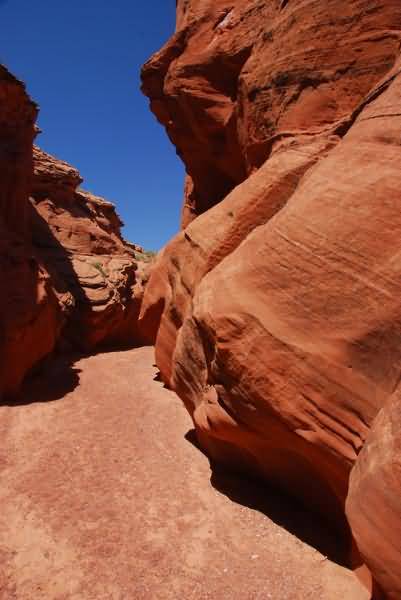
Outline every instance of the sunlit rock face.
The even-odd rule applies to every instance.
[[[47,269],[51,273],[53,286],[66,321],[63,331],[63,344],[73,348],[81,348],[88,351],[102,343],[133,343],[137,337],[136,323],[142,296],[141,276],[138,276],[138,262],[136,257],[141,255],[141,248],[128,243],[122,238],[120,230],[122,224],[113,204],[78,187],[82,180],[77,170],[35,147],[34,152],[34,175],[31,199],[33,210],[33,243]]]
[[[351,1],[327,0],[196,2],[191,0],[177,4],[177,33],[143,68],[143,88],[154,112],[175,145],[187,168],[182,232],[169,243],[159,257],[145,294],[140,321],[149,324],[156,338],[156,358],[164,381],[180,395],[193,417],[200,442],[213,458],[264,476],[302,497],[306,502],[336,521],[343,515],[349,475],[375,418],[394,390],[401,372],[401,306],[400,117],[401,74],[400,48],[401,4],[393,0]],[[376,567],[365,554],[375,576]]]
[[[387,593],[390,600],[398,600],[401,596],[401,479],[401,386],[379,414],[351,473],[349,494],[347,500],[347,515],[361,552],[381,586]]]
[[[146,63],[142,72],[143,90],[150,97],[151,108],[166,130],[185,164],[188,176],[185,197],[183,220],[185,225],[195,216],[219,202],[234,187],[246,179],[253,170],[260,167],[280,143],[305,135],[343,136],[355,117],[354,113],[372,88],[393,66],[398,49],[399,8],[393,0],[367,2],[330,0],[323,3],[316,0],[265,1],[255,0],[217,1],[209,2],[177,2],[177,32],[167,44]]]
[[[128,243],[121,236],[120,228],[122,224],[112,204],[79,188],[82,178],[76,169],[33,146],[37,108],[27,94],[24,85],[4,68],[0,67],[0,274],[3,288],[0,300],[0,397],[10,397],[16,394],[25,375],[44,358],[56,350],[92,350],[102,344],[131,345],[143,339],[136,326],[147,268],[141,260],[144,256],[140,247]]]

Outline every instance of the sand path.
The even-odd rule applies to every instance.
[[[179,399],[156,381],[152,348],[140,348],[129,351],[100,354],[68,364],[64,359],[51,364],[24,390],[18,405],[0,406],[0,503],[0,599],[5,600],[170,600],[174,599],[195,600],[368,600],[369,595],[362,590],[353,575],[286,530],[299,530],[305,540],[309,535],[328,546],[327,534],[311,516],[291,506],[286,499],[230,476],[211,472],[208,460],[191,442],[191,422]]]

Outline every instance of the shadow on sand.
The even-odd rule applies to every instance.
[[[285,492],[272,487],[265,483],[230,470],[209,460],[211,471],[210,484],[218,491],[237,503],[262,513],[272,521],[292,534],[305,543],[317,550],[331,561],[343,566],[348,566],[349,552],[349,538],[337,531],[321,517],[310,511],[299,501]],[[188,441],[205,454],[199,445],[194,428],[184,436]]]
[[[51,356],[39,365],[31,372],[24,382],[18,395],[10,399],[5,399],[2,403],[3,405],[12,406],[26,405],[34,403],[42,403],[60,400],[77,387],[80,379],[79,375],[81,370],[73,365],[82,357],[77,354],[73,355]]]
[[[168,390],[171,390],[171,388],[164,382],[160,371],[158,370],[156,374],[153,378],[153,381],[160,383],[161,383],[162,387]],[[156,364],[152,365],[157,368],[157,366]]]
[[[102,354],[122,352],[142,347],[141,343],[133,343],[131,344],[108,344],[100,345],[92,350],[87,352],[71,352],[67,353],[51,354],[34,367],[27,375],[17,395],[10,398],[3,398],[0,402],[0,406],[13,406],[26,405],[34,403],[41,403],[59,400],[75,389],[79,385],[81,369],[75,366],[79,360]]]

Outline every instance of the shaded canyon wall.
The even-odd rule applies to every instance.
[[[0,299],[0,397],[13,396],[19,389],[24,376],[44,358],[54,351],[88,351],[105,344],[131,345],[142,341],[137,322],[147,267],[142,249],[125,241],[120,232],[121,222],[112,204],[81,189],[82,178],[76,169],[33,146],[36,130],[37,107],[29,97],[24,85],[0,65],[0,277],[2,284]]]

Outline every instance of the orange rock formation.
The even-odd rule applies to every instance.
[[[400,114],[401,72],[400,51],[401,5],[393,0],[351,1],[225,1],[215,2],[177,2],[177,33],[143,68],[143,88],[159,121],[164,125],[187,169],[182,232],[162,251],[146,291],[140,319],[156,334],[156,360],[165,382],[181,396],[193,418],[201,444],[213,458],[233,467],[257,473],[298,495],[335,521],[343,519],[349,475],[377,414],[387,402],[399,380],[401,368],[400,153]],[[354,534],[376,579],[386,585],[369,553],[359,522]]]
[[[0,395],[14,393],[18,388],[25,373],[37,362],[53,350],[62,322],[58,304],[46,270],[35,254],[31,242],[31,229],[30,225],[31,209],[28,198],[30,193],[33,168],[32,152],[37,108],[26,93],[23,84],[14,78],[4,67],[0,67],[0,95],[2,106],[0,113],[0,137],[1,141],[0,162],[0,276],[2,283],[2,292],[0,296]]]
[[[71,347],[90,351],[100,343],[129,343],[138,338],[136,323],[142,297],[141,279],[135,276],[138,269],[135,250],[140,255],[141,248],[128,243],[122,237],[120,231],[121,223],[113,204],[78,188],[82,180],[77,170],[34,147],[34,175],[31,201],[34,208],[33,219],[33,244],[51,276],[53,286],[66,322],[63,332],[63,342],[69,342]]]
[[[175,145],[187,169],[181,231],[160,254],[142,300],[145,268],[136,261],[141,249],[124,241],[113,205],[80,189],[81,177],[74,168],[33,147],[37,109],[20,82],[0,66],[0,247],[0,276],[4,286],[0,299],[0,395],[15,394],[28,371],[55,350],[92,350],[102,344],[130,344],[143,339],[156,342],[156,360],[164,382],[181,397],[193,419],[199,441],[210,456],[228,466],[259,475],[290,491],[347,531],[350,526],[361,555],[385,595],[392,600],[401,598],[400,423],[401,323],[401,233],[400,190],[401,3],[397,0],[270,0],[218,0],[212,1],[177,0],[177,31],[170,41],[145,64],[141,79],[153,111]]]
[[[137,318],[143,293],[144,265],[136,259],[141,257],[141,248],[126,242],[120,234],[121,223],[112,204],[78,188],[82,180],[76,169],[33,147],[37,107],[28,96],[23,85],[4,68],[0,66],[0,97],[2,104],[0,115],[0,247],[0,275],[3,287],[0,302],[0,395],[12,395],[17,392],[24,377],[32,368],[55,349],[91,350],[100,344],[132,344],[141,339],[137,326]]]

